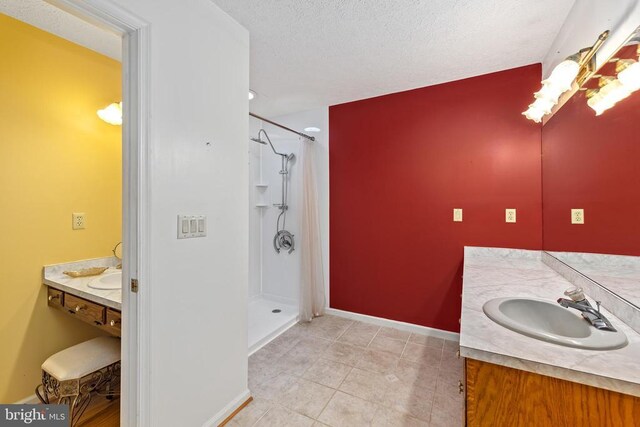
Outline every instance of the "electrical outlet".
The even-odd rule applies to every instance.
[[[584,210],[582,209],[571,209],[571,224],[584,224]]]
[[[74,230],[85,229],[86,227],[86,214],[84,213],[73,213],[72,216],[72,229]]]
[[[463,220],[463,209],[461,208],[454,208],[453,211],[453,221],[456,222],[462,222]]]
[[[505,212],[505,219],[506,223],[516,223],[516,209],[506,209]]]

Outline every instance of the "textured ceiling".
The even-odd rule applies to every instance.
[[[84,21],[42,0],[0,0],[0,13],[10,16],[77,44],[103,54],[117,60],[121,60],[121,39],[119,35],[106,31]]]
[[[542,61],[575,0],[297,0],[212,0],[249,30],[251,35],[251,87],[259,95],[251,104],[251,111],[272,116],[355,100],[464,78]]]

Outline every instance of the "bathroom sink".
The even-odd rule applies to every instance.
[[[523,298],[496,298],[486,302],[483,307],[483,311],[490,319],[504,327],[527,336],[548,342],[571,347],[596,350],[608,350],[621,348],[627,345],[627,339],[624,333],[619,331],[615,332],[596,329],[575,310],[563,308],[557,303],[544,300]]]
[[[118,271],[104,274],[95,278],[88,283],[88,287],[95,289],[108,290],[121,289],[122,285],[122,272]]]

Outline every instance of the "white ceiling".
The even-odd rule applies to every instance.
[[[42,0],[0,0],[0,13],[10,16],[75,43],[117,60],[121,60],[121,37],[82,20]]]
[[[275,116],[435,84],[539,62],[544,58],[575,0],[281,0],[212,0],[249,30],[251,35],[251,88],[259,95],[251,104],[251,111],[268,116]]]

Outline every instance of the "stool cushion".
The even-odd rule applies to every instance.
[[[51,356],[42,364],[41,368],[59,381],[65,381],[74,379],[78,379],[119,361],[121,357],[120,344],[120,339],[113,337],[99,337],[81,343],[65,349]]]

